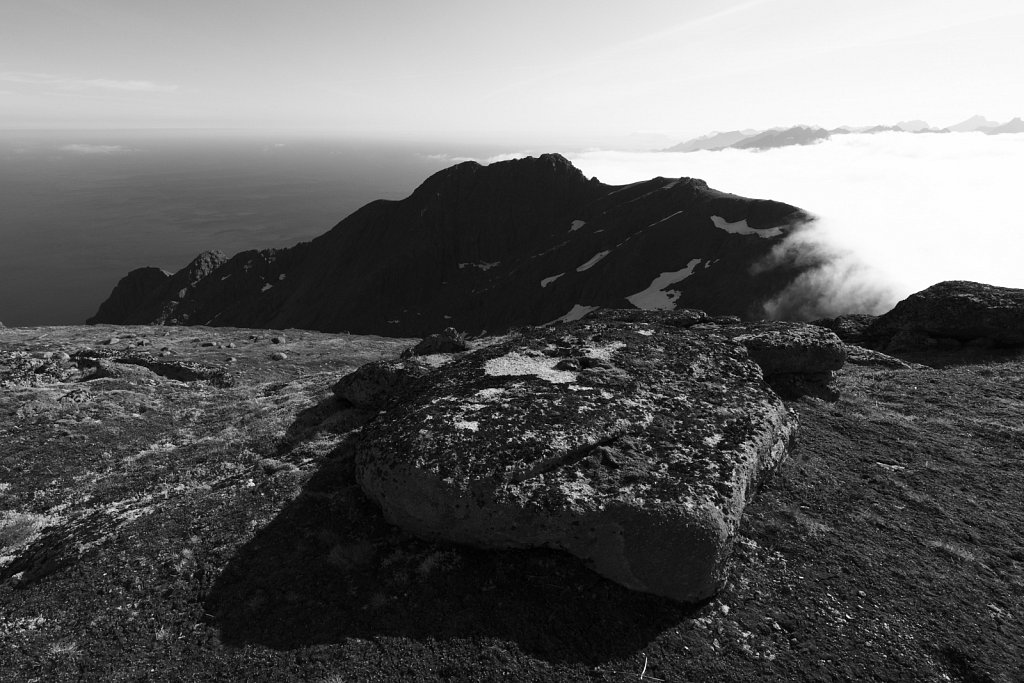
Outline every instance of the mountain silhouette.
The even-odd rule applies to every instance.
[[[808,265],[759,268],[791,228],[812,218],[801,209],[776,201],[745,198],[711,189],[702,180],[657,178],[615,187],[587,177],[561,155],[549,154],[486,165],[464,162],[433,174],[403,201],[372,201],[314,240],[288,248],[242,252],[230,258],[216,252],[205,253],[176,274],[144,267],[125,275],[88,323],[139,324],[160,323],[307,329],[402,336],[421,335],[451,326],[468,332],[501,331],[511,327],[575,318],[597,307],[633,307],[647,309],[699,308],[712,313],[763,317],[763,304],[781,292]]]

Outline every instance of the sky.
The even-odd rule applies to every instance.
[[[398,140],[448,139],[556,146],[654,146],[709,131],[811,123],[825,126],[864,125],[919,118],[944,127],[979,113],[1001,122],[1024,113],[1024,5],[1017,0],[630,0],[519,0],[514,3],[489,0],[300,0],[7,0],[0,5],[0,128],[211,128],[284,129]]]

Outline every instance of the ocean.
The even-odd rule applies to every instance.
[[[106,298],[119,279],[136,267],[155,266],[175,272],[202,251],[218,249],[229,255],[245,250],[289,246],[324,233],[353,211],[374,199],[402,199],[432,173],[452,164],[455,157],[483,158],[503,150],[435,143],[385,143],[306,135],[207,131],[0,131],[0,320],[7,326],[82,324]]]

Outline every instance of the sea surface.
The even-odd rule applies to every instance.
[[[431,143],[390,143],[304,135],[210,131],[0,131],[0,320],[7,326],[81,324],[94,313],[121,277],[136,267],[155,266],[175,272],[204,250],[220,249],[229,255],[245,250],[288,246],[321,235],[354,210],[375,199],[402,199],[434,172],[452,164],[460,156],[483,158],[502,150]]]

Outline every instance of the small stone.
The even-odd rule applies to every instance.
[[[102,344],[107,345],[112,345],[116,344],[120,342],[120,338],[116,337],[112,337],[102,342]]]
[[[226,348],[236,348],[236,344],[233,342],[228,342],[230,343],[226,344]]]
[[[233,363],[237,362],[237,358],[232,356],[230,356],[226,358],[228,363]]]
[[[282,352],[276,352],[271,355],[271,359],[277,361],[286,360],[288,356]]]
[[[259,461],[259,464],[265,474],[272,475],[284,472],[291,472],[298,471],[298,469],[295,465],[272,458],[264,458]]]
[[[286,341],[286,336],[282,334],[283,335],[276,335],[271,338],[271,342],[274,344],[284,344]]]
[[[160,354],[161,357],[167,357],[171,355],[172,355],[170,351],[162,351]]]
[[[216,345],[215,342],[211,341],[205,341],[200,344],[201,347],[212,347]]]

